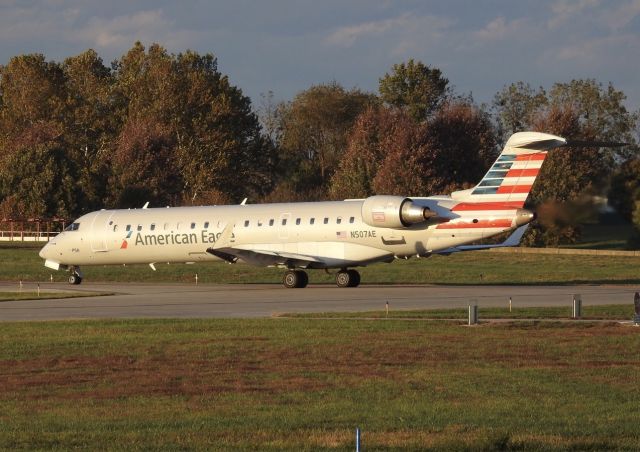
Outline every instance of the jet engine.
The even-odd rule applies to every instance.
[[[427,207],[418,205],[409,198],[405,198],[400,196],[380,195],[376,195],[365,199],[362,206],[362,217],[364,222],[370,226],[379,227],[397,228],[408,227],[414,224],[422,223],[437,215]]]

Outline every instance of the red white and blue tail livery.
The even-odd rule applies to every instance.
[[[443,253],[499,246],[514,246],[510,242],[498,245],[485,245],[477,247],[462,246],[461,240],[467,243],[490,237],[519,226],[524,226],[516,237],[521,237],[525,226],[534,218],[534,214],[524,209],[524,205],[550,149],[566,146],[567,142],[564,138],[548,134],[533,132],[521,132],[511,136],[497,159],[479,183],[472,189],[454,192],[450,196],[423,198],[437,203],[436,209],[443,208],[450,212],[442,215],[448,220],[437,225],[429,243],[434,253]]]

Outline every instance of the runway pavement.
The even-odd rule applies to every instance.
[[[508,306],[508,299],[512,296],[513,306],[571,306],[573,294],[581,294],[583,306],[591,304],[629,304],[632,313],[633,295],[640,287],[623,285],[537,286],[471,286],[399,285],[390,286],[370,285],[343,289],[332,286],[310,286],[304,289],[286,289],[278,285],[208,285],[182,284],[83,284],[77,287],[55,282],[54,284],[41,284],[41,291],[80,291],[92,293],[111,292],[117,295],[97,296],[68,299],[46,299],[0,302],[0,321],[18,321],[102,318],[232,318],[267,317],[278,313],[383,310],[387,301],[392,309],[411,309],[467,307],[470,301],[476,300],[480,306]],[[15,284],[0,283],[0,291],[11,291],[17,289]],[[35,284],[26,284],[22,291],[35,291]]]

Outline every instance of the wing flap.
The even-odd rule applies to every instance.
[[[277,265],[301,267],[305,268],[313,264],[322,264],[322,261],[312,256],[302,254],[278,251],[251,249],[246,249],[234,247],[223,247],[219,248],[210,248],[206,251],[228,262],[233,263],[240,259],[250,264],[263,266],[272,265]]]

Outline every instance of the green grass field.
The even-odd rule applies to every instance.
[[[400,310],[353,312],[298,313],[283,313],[278,317],[297,318],[340,319],[422,319],[426,320],[447,319],[453,319],[464,320],[468,319],[468,309],[459,309]],[[490,307],[479,306],[478,312],[481,319],[569,319],[572,314],[571,306],[549,307],[513,307],[510,312],[508,308]],[[632,318],[634,313],[634,308],[632,304],[625,305],[585,305],[582,310],[581,320],[628,320]]]
[[[378,264],[360,269],[363,283],[380,283],[385,284],[404,283],[463,284],[517,284],[640,283],[640,258],[636,257],[561,255],[540,255],[480,252],[459,253],[449,256],[435,256],[425,259],[397,260],[390,264]],[[83,267],[86,281],[94,282],[111,281],[138,282],[195,282],[195,274],[201,283],[280,283],[283,270],[275,268],[259,268],[243,264],[202,263],[191,265],[178,264],[174,265],[156,264],[157,272],[144,265],[120,266]],[[43,282],[53,277],[53,281],[65,281],[68,275],[65,271],[56,272],[44,267],[43,262],[37,255],[38,248],[22,247],[0,247],[0,280]],[[333,283],[333,277],[322,271],[310,271],[310,283]]]
[[[386,320],[263,319],[259,320],[151,320],[3,323],[0,333],[0,449],[205,450],[353,450],[355,426],[362,428],[363,450],[497,450],[636,450],[640,441],[640,393],[637,386],[640,379],[640,335],[637,328],[610,323],[599,324],[519,323],[472,327],[449,322]]]

